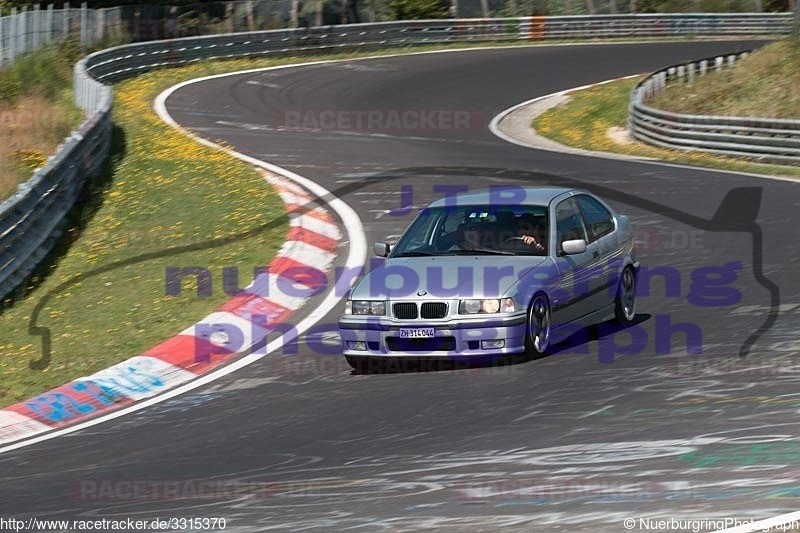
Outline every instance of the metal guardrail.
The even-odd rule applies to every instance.
[[[527,40],[534,41],[581,39],[671,38],[704,37],[739,37],[745,35],[773,36],[790,33],[792,14],[755,14],[749,15],[701,14],[697,15],[614,15],[559,17],[533,17],[502,19],[460,19],[358,24],[301,29],[291,29],[238,33],[159,41],[121,46],[93,54],[86,65],[89,73],[98,80],[112,82],[152,69],[209,59],[276,56],[316,51],[329,51],[341,49],[362,49],[458,42]]]
[[[633,137],[640,141],[665,148],[689,151],[699,151],[729,156],[742,157],[783,164],[800,162],[800,120],[754,118],[681,114],[658,109],[646,104],[672,82],[689,84],[698,77],[730,67],[749,54],[745,52],[740,54],[710,58],[664,68],[652,74],[638,84],[632,91],[629,109],[629,129]]]
[[[111,139],[111,89],[105,86],[105,109],[91,114],[90,118],[66,139],[57,152],[30,180],[20,186],[15,194],[0,204],[0,297],[5,298],[29,276],[40,262],[52,249],[65,229],[66,215],[73,207],[88,178],[98,174],[108,157]]]
[[[294,55],[317,51],[360,50],[442,43],[521,40],[525,41],[598,40],[637,38],[738,37],[746,35],[773,36],[791,32],[792,14],[619,15],[406,21],[239,33],[147,42],[120,46],[91,54],[75,65],[75,102],[90,115],[86,122],[64,142],[54,157],[11,197],[0,205],[0,298],[6,297],[29,275],[55,244],[64,225],[65,216],[72,207],[87,179],[102,167],[110,150],[112,93],[109,84],[153,69],[181,65],[201,60]]]

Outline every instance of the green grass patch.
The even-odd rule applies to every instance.
[[[33,95],[42,97],[48,100],[57,100],[65,90],[70,90],[72,81],[72,66],[79,58],[81,54],[80,44],[68,39],[59,45],[52,44],[46,45],[29,54],[20,57],[8,67],[0,72],[0,104],[15,105],[20,97]]]
[[[282,201],[254,168],[218,151],[202,146],[160,122],[150,105],[157,94],[178,81],[207,73],[210,69],[197,66],[149,74],[117,86],[114,120],[121,129],[117,137],[124,140],[124,155],[116,163],[111,181],[96,197],[102,203],[84,227],[80,236],[36,289],[2,313],[0,335],[0,405],[7,405],[131,357],[182,331],[230,297],[222,291],[222,267],[240,267],[240,287],[252,281],[253,267],[267,265],[283,242],[288,226]],[[188,281],[181,297],[165,296],[165,273],[167,266],[199,266],[210,269],[214,281],[212,297],[198,297]],[[52,330],[52,363],[42,371],[29,369],[29,361],[40,358],[40,338],[28,335],[28,322],[39,299],[56,290],[41,311],[36,323]],[[248,233],[253,235],[206,249],[174,253],[168,252]],[[167,253],[166,257],[139,262],[136,258],[148,253]],[[127,262],[131,264],[94,275],[98,269]]]
[[[653,158],[669,162],[727,170],[782,176],[800,177],[800,168],[795,167],[764,164],[692,152],[662,149],[636,142],[620,144],[609,133],[627,128],[628,108],[631,90],[640,79],[616,81],[573,93],[569,100],[535,118],[531,126],[540,134],[563,144],[583,149],[618,153]]]

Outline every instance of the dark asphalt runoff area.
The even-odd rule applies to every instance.
[[[524,100],[581,85],[657,69],[681,61],[752,48],[755,43],[722,41],[505,48],[357,60],[237,75],[196,83],[176,91],[166,105],[178,123],[209,139],[222,140],[243,153],[286,168],[314,180],[347,202],[360,215],[369,242],[396,239],[422,204],[444,195],[442,186],[477,188],[494,185],[573,185],[594,191],[631,219],[640,241],[639,258],[647,269],[649,294],[639,296],[636,325],[624,330],[601,326],[588,341],[561,346],[547,358],[506,366],[358,375],[337,354],[335,327],[341,307],[324,318],[315,335],[206,386],[128,416],[0,456],[0,515],[75,520],[122,519],[225,518],[227,531],[561,531],[690,530],[711,531],[724,521],[762,519],[796,510],[800,491],[800,340],[800,289],[797,217],[800,195],[797,183],[722,172],[538,151],[506,143],[489,132],[488,123],[497,113]]]

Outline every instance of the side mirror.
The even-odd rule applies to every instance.
[[[390,250],[390,246],[388,243],[380,242],[375,242],[373,245],[374,254],[380,257],[388,257]]]
[[[562,243],[562,250],[565,255],[580,254],[585,252],[587,248],[587,242],[583,239],[577,239],[573,240],[567,240]]]

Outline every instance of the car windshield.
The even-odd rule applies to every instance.
[[[404,257],[438,255],[546,255],[548,229],[546,206],[522,205],[517,206],[462,205],[427,208],[422,211],[401,238],[392,251],[391,257]]]

